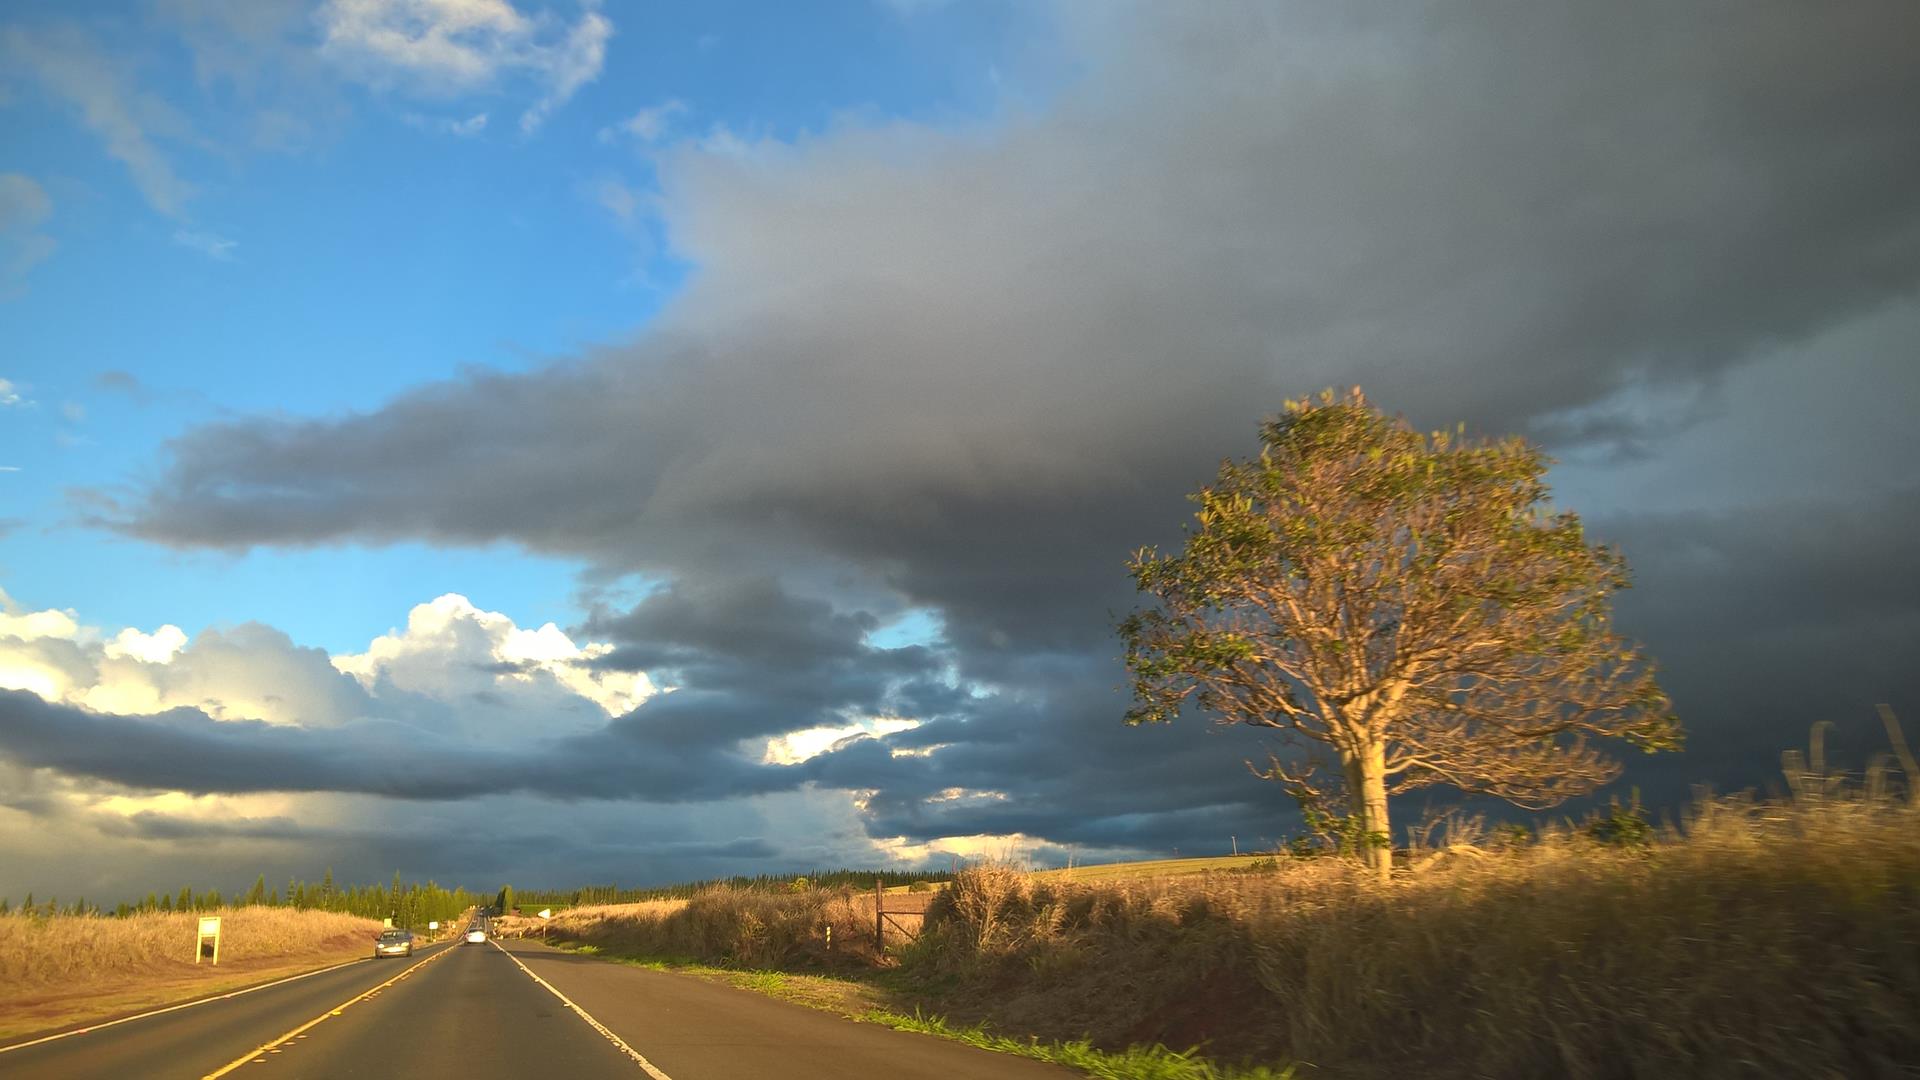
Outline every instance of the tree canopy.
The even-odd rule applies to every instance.
[[[1539,809],[1613,780],[1620,766],[1587,742],[1590,736],[1618,737],[1650,752],[1679,746],[1680,729],[1648,658],[1611,628],[1611,595],[1628,586],[1627,564],[1616,550],[1588,543],[1578,515],[1550,506],[1546,455],[1521,437],[1476,441],[1459,432],[1422,433],[1376,408],[1357,389],[1287,403],[1283,416],[1263,424],[1258,457],[1224,461],[1215,481],[1191,496],[1199,507],[1180,553],[1138,550],[1129,565],[1137,587],[1155,601],[1120,622],[1136,703],[1126,716],[1131,724],[1168,721],[1189,706],[1222,721],[1276,728],[1338,758],[1339,771],[1321,774],[1314,760],[1273,756],[1263,774],[1313,802],[1342,791],[1378,873],[1389,873],[1387,796],[1439,783]]]

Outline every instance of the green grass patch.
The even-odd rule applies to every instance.
[[[1034,1038],[1023,1040],[993,1033],[982,1026],[954,1027],[939,1017],[872,1011],[860,1017],[863,1021],[953,1040],[991,1051],[1025,1057],[1077,1069],[1101,1080],[1288,1080],[1295,1075],[1292,1066],[1278,1071],[1264,1066],[1245,1068],[1217,1065],[1199,1056],[1197,1048],[1182,1052],[1159,1046],[1133,1046],[1115,1053],[1094,1048],[1088,1041],[1047,1042]]]
[[[788,976],[784,973],[768,971],[739,972],[729,980],[733,985],[772,996],[784,996],[790,989]]]

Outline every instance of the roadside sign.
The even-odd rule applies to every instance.
[[[551,917],[552,913],[550,908],[546,909],[543,909],[537,913],[539,918],[548,919]]]
[[[217,965],[221,935],[221,918],[217,916],[204,916],[199,918],[195,952],[196,965],[204,958],[210,959],[212,964]]]
[[[429,930],[437,931],[440,927],[440,923],[437,921],[430,921],[428,925]]]

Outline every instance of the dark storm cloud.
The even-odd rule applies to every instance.
[[[1848,732],[1847,768],[1861,769],[1869,753],[1888,749],[1872,706],[1891,702],[1912,718],[1920,712],[1920,563],[1913,558],[1912,536],[1920,535],[1920,489],[1910,487],[1852,501],[1812,498],[1741,510],[1650,515],[1599,523],[1634,558],[1636,585],[1618,604],[1622,631],[1642,637],[1663,666],[1663,679],[1691,733],[1683,761],[1636,764],[1641,774],[1689,768],[1693,779],[1736,788],[1772,780],[1780,750],[1804,745],[1810,724],[1831,720]]]
[[[1137,846],[1165,850],[1201,836],[1224,845],[1229,833],[1251,838],[1261,828],[1274,836],[1292,820],[1291,805],[1275,786],[1256,779],[1243,765],[1278,747],[1269,734],[1246,728],[1216,728],[1203,733],[1204,720],[1126,731],[1115,720],[1125,708],[1114,664],[1089,658],[1072,664],[1050,663],[1046,678],[1030,676],[1002,685],[1000,694],[976,701],[965,711],[883,739],[859,740],[804,763],[814,780],[825,786],[867,790],[868,831],[922,842],[942,836],[1016,832],[1087,847]],[[894,750],[940,746],[926,756],[894,755]]]
[[[228,839],[309,841],[325,835],[337,835],[339,831],[302,825],[290,817],[245,818],[220,820],[173,815],[150,811],[140,811],[126,816],[102,815],[95,824],[102,834],[146,840],[215,840]]]
[[[284,816],[219,820],[142,811],[124,817],[101,814],[94,825],[108,836],[158,841],[236,839],[308,843],[344,841],[356,845],[374,842],[403,854],[405,865],[421,866],[431,861],[426,849],[459,842],[459,838],[416,828],[390,828],[378,831],[319,826]],[[598,852],[635,857],[678,859],[763,859],[779,854],[761,837],[741,837],[723,841],[635,838],[622,843],[600,843],[574,838],[568,845],[582,857]],[[509,862],[516,851],[555,847],[552,835],[498,830],[479,840],[477,845],[495,850],[494,859],[506,855]],[[452,860],[449,866],[475,865],[470,858]]]
[[[719,745],[815,727],[838,727],[870,715],[932,716],[956,708],[968,695],[947,682],[948,657],[923,645],[881,650],[864,640],[880,621],[864,611],[842,612],[824,600],[796,597],[769,578],[702,577],[661,588],[623,614],[600,610],[589,620],[587,631],[614,644],[614,650],[593,662],[600,667],[648,672],[656,682],[675,687],[612,725],[614,731],[660,745]]]
[[[474,744],[446,746],[417,729],[394,723],[369,722],[319,729],[210,718],[198,709],[180,708],[149,716],[109,715],[47,702],[29,692],[0,690],[0,754],[18,763],[150,790],[177,790],[195,793],[298,792],[349,792],[419,800],[448,800],[511,792],[527,792],[563,798],[643,798],[663,802],[715,798],[795,787],[803,775],[745,759],[708,740],[657,740],[637,721],[589,735],[497,748]]]
[[[1904,46],[1920,25],[1910,4],[1759,7],[1732,21],[1689,6],[1499,9],[1450,17],[1333,17],[1313,8],[1143,8],[1128,33],[1088,31],[1092,74],[1044,117],[1014,117],[994,136],[894,125],[728,155],[687,146],[663,163],[667,224],[700,275],[643,342],[528,375],[485,374],[420,390],[370,414],[339,420],[255,420],[202,427],[174,442],[170,470],[124,505],[118,527],[164,543],[236,547],[355,538],[498,541],[666,571],[745,556],[785,567],[805,554],[854,562],[974,630],[1076,638],[1086,612],[1056,602],[1101,594],[1099,562],[1158,529],[1176,495],[1287,394],[1353,380],[1440,422],[1463,416],[1508,430],[1646,378],[1679,383],[1737,363],[1755,343],[1798,335],[1914,286],[1920,260],[1920,146],[1909,134],[1920,78]]]
[[[255,421],[201,428],[176,442],[172,471],[131,503],[125,529],[165,542],[227,546],[364,536],[516,541],[620,561],[647,561],[646,539],[680,560],[716,526],[733,546],[752,522],[756,546],[808,542],[859,558],[907,557],[901,576],[934,575],[954,601],[968,545],[1037,511],[1069,521],[1113,521],[1117,503],[1139,503],[1139,479],[1186,479],[1221,447],[1221,424],[1238,445],[1281,395],[1332,380],[1365,380],[1419,412],[1518,427],[1546,410],[1587,403],[1637,377],[1680,379],[1736,363],[1753,342],[1801,333],[1912,286],[1920,260],[1920,152],[1908,125],[1920,82],[1906,49],[1920,15],[1904,4],[1757,7],[1733,22],[1701,9],[1653,5],[1385,19],[1227,7],[1142,10],[1126,35],[1103,30],[1090,42],[1092,75],[1046,116],[1011,118],[1003,134],[955,136],[901,124],[731,155],[688,148],[665,163],[667,223],[702,273],[645,343],[525,377],[483,375],[426,389],[347,421]],[[1066,543],[1076,564],[1087,532],[1059,528],[1023,544],[986,549],[1031,558]]]
[[[602,611],[586,624],[595,635],[610,635],[623,644],[621,659],[630,662],[630,670],[675,669],[721,657],[740,662],[811,666],[864,657],[864,636],[878,627],[879,620],[866,612],[839,613],[828,602],[792,597],[770,577],[671,584],[627,612],[616,616]]]
[[[1635,590],[1622,603],[1638,617],[1664,624],[1686,617],[1691,626],[1719,637],[1756,637],[1787,627],[1802,631],[1910,620],[1920,612],[1920,560],[1914,559],[1914,537],[1920,536],[1920,486],[1890,489],[1870,499],[1843,501],[1812,497],[1756,508],[1624,517],[1602,521],[1598,526],[1630,553],[1641,549],[1653,555],[1638,567]]]
[[[666,228],[698,274],[641,340],[523,374],[479,373],[416,390],[364,415],[218,422],[176,438],[164,473],[144,488],[84,494],[83,512],[128,534],[175,546],[229,548],[359,541],[510,542],[672,582],[630,610],[593,618],[620,648],[602,664],[675,672],[684,686],[542,764],[460,756],[430,768],[439,792],[517,789],[709,798],[802,777],[866,792],[875,836],[1016,830],[1086,845],[1202,835],[1281,808],[1237,763],[1268,745],[1247,732],[1121,729],[1110,615],[1133,603],[1121,564],[1132,547],[1176,538],[1187,492],[1225,455],[1251,452],[1255,423],[1289,395],[1353,381],[1421,424],[1469,422],[1648,457],[1710,412],[1699,396],[1758,356],[1909,296],[1920,286],[1920,66],[1912,62],[1920,9],[1910,3],[1713,7],[1654,3],[1421,9],[1152,4],[1067,22],[1089,74],[1042,113],[1011,112],[990,128],[950,132],[899,122],[723,151],[688,144],[660,161]],[[1914,690],[1885,674],[1912,654],[1911,497],[1839,508],[1827,528],[1776,494],[1749,510],[1609,521],[1643,575],[1622,622],[1656,647],[1696,741],[1680,768],[1721,755],[1747,769],[1787,728],[1772,712],[1741,729],[1749,702],[1783,712],[1810,695]],[[723,745],[907,703],[927,723],[915,732],[848,745],[787,772],[742,762]],[[867,647],[881,598],[939,612],[945,643],[919,652]],[[319,788],[368,791],[344,748],[317,742],[274,766]],[[228,737],[167,721],[242,765],[283,738],[269,731]],[[35,742],[42,757],[85,758],[82,748]],[[945,664],[985,697],[943,685]],[[953,787],[1008,796],[941,799]],[[946,744],[926,758],[887,752]],[[834,600],[798,599],[793,581]]]

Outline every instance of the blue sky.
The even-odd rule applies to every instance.
[[[657,143],[725,134],[792,141],[850,114],[976,123],[1006,106],[1014,77],[1035,88],[1047,22],[1022,5],[615,5],[603,63],[530,134],[516,120],[540,94],[539,80],[506,65],[471,89],[359,80],[342,70],[276,74],[277,53],[311,50],[323,39],[323,14],[280,4],[257,39],[223,28],[216,5],[42,3],[11,6],[8,28],[113,60],[98,82],[171,116],[148,135],[156,156],[192,195],[171,212],[152,203],[71,98],[25,73],[8,80],[0,121],[5,170],[34,178],[53,206],[36,231],[56,244],[0,305],[5,377],[33,404],[6,411],[0,439],[9,534],[0,540],[0,585],[26,605],[77,607],[102,624],[203,626],[258,618],[329,649],[356,647],[400,616],[395,603],[457,589],[533,623],[577,617],[568,586],[577,565],[501,546],[477,552],[344,544],[313,551],[184,555],[77,527],[68,489],[134,482],[151,475],[167,438],[199,420],[234,414],[332,415],[375,408],[393,395],[473,366],[520,371],[549,358],[632,337],[693,271],[646,209],[609,208],[609,199],[647,199]],[[313,108],[291,148],[247,134],[287,101]],[[221,49],[252,49],[242,78],[197,74]],[[651,141],[619,127],[637,114],[665,106],[664,125]],[[562,3],[546,9],[555,33],[592,10]],[[449,129],[482,114],[487,126],[465,135]],[[132,375],[138,385],[102,385],[110,372]]]
[[[382,881],[395,870],[478,886],[646,882],[1017,852],[1041,862],[1258,847],[1298,828],[1285,796],[1244,769],[1275,746],[1253,728],[1129,727],[1114,619],[1139,602],[1124,565],[1140,545],[1178,543],[1191,492],[1291,397],[1350,384],[1421,427],[1528,436],[1556,457],[1552,493],[1635,568],[1616,625],[1648,648],[1689,734],[1685,753],[1629,761],[1619,782],[1672,807],[1699,781],[1727,791],[1766,783],[1813,718],[1839,720],[1829,751],[1853,762],[1880,748],[1876,702],[1919,713],[1919,495],[1920,185],[1914,4],[1758,7],[1734,26],[1703,8],[1657,3],[1371,8],[1319,4],[888,0],[826,4],[683,4],[569,0],[50,0],[7,5],[0,33],[0,892],[122,894],[318,873]]]

